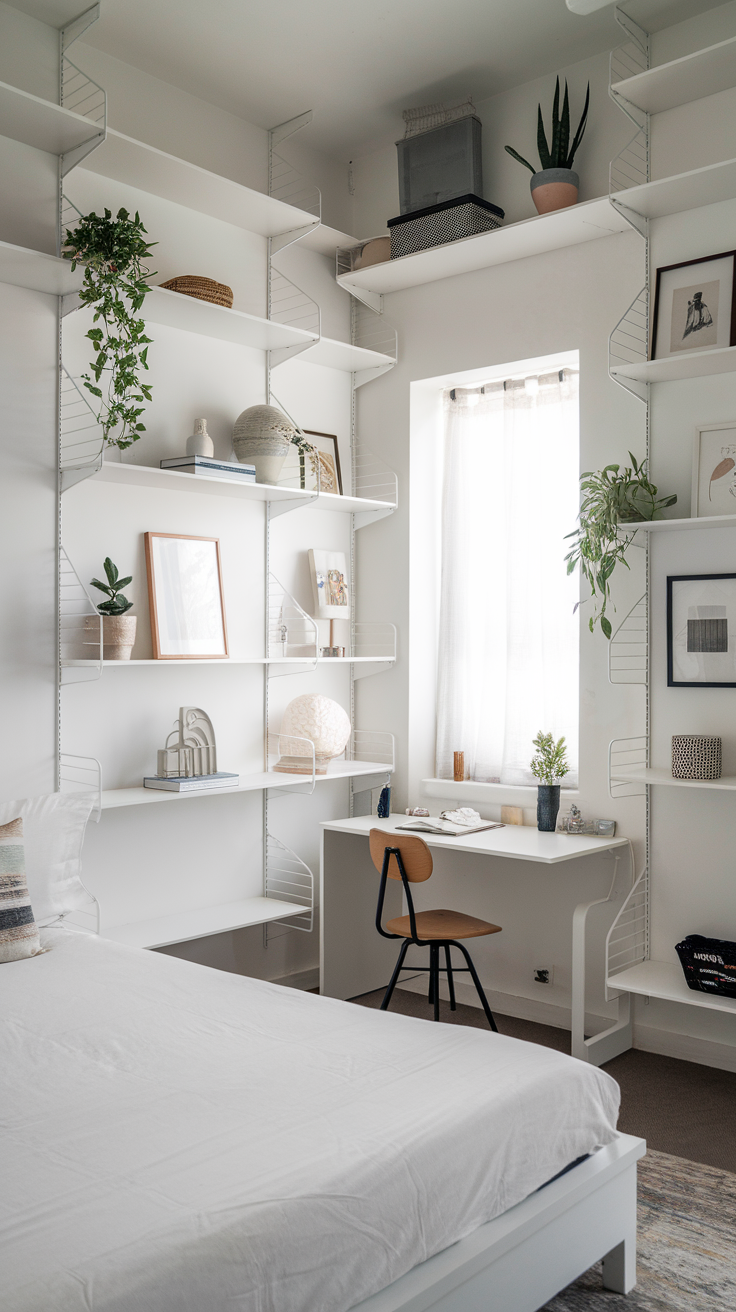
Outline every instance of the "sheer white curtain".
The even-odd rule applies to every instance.
[[[484,392],[456,389],[445,394],[445,420],[437,727],[437,777],[453,778],[453,751],[464,750],[466,777],[517,784],[534,782],[529,769],[533,738],[540,729],[568,739],[571,783],[577,780],[578,710],[578,618],[573,613],[578,596],[578,578],[566,576],[564,536],[574,528],[578,509],[579,443],[577,371],[563,371],[485,386]]]

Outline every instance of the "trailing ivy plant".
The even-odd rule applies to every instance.
[[[118,569],[109,557],[104,560],[104,567],[107,583],[103,583],[97,579],[91,579],[91,585],[107,595],[107,600],[97,605],[97,609],[100,614],[110,616],[119,616],[124,614],[134,605],[122,593],[122,589],[132,582],[132,576],[120,579]]]
[[[598,473],[586,472],[581,475],[582,500],[579,515],[579,527],[566,537],[575,541],[566,558],[568,575],[579,565],[583,576],[590,586],[596,612],[588,619],[591,633],[598,621],[607,640],[612,637],[612,626],[605,613],[610,596],[610,579],[617,565],[629,566],[625,556],[634,536],[620,533],[620,526],[659,518],[664,509],[677,503],[676,493],[659,498],[657,486],[649,480],[647,459],[639,463],[630,451],[631,466],[622,470],[618,464],[610,464]]]
[[[589,104],[590,88],[588,84],[583,112],[571,146],[570,145],[570,114],[568,86],[566,80],[562,112],[561,117],[559,111],[560,87],[558,76],[556,83],[552,114],[552,131],[549,146],[546,137],[540,103],[538,107],[538,122],[537,141],[541,170],[556,168],[572,169],[573,161],[581,143],[586,127]],[[523,157],[507,144],[505,150],[534,174],[538,171]]]
[[[560,779],[569,772],[570,768],[566,758],[566,741],[564,736],[555,741],[551,732],[545,734],[540,730],[532,741],[536,751],[529,765],[532,773],[543,785],[553,785]]]
[[[94,308],[93,326],[85,336],[93,343],[96,355],[90,366],[91,374],[82,374],[85,387],[97,400],[97,420],[102,425],[104,445],[128,449],[146,429],[141,420],[145,402],[151,402],[151,387],[140,379],[141,370],[148,370],[147,351],[151,339],[145,335],[145,321],[137,316],[149,288],[146,278],[151,276],[143,261],[150,256],[152,248],[138,213],[132,219],[127,210],[121,208],[115,219],[107,208],[102,217],[93,212],[81,217],[76,228],[66,230],[64,257],[70,260],[74,270],[79,263],[85,267],[84,283],[79,294],[81,303]]]

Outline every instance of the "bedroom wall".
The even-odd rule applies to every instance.
[[[399,367],[359,394],[358,419],[362,437],[399,470],[402,488],[412,479],[411,497],[404,497],[397,515],[372,529],[371,558],[362,563],[357,584],[364,598],[384,588],[389,577],[397,615],[403,613],[400,665],[379,685],[359,689],[363,714],[400,724],[401,766],[395,791],[396,810],[408,804],[448,805],[423,794],[421,780],[433,774],[434,591],[435,559],[427,523],[434,516],[433,444],[436,416],[425,379],[569,349],[580,350],[581,469],[595,468],[644,449],[644,408],[607,377],[607,336],[644,283],[643,244],[634,232],[385,296],[384,316],[397,326],[402,347]],[[652,790],[653,957],[675,961],[674,945],[687,931],[736,938],[729,797],[663,788]],[[498,862],[494,870],[450,886],[447,896],[462,889],[465,909],[503,922],[502,912],[516,935],[519,915],[527,931],[510,954],[497,944],[479,949],[480,974],[500,1008],[541,1019],[564,1024],[569,1004],[570,912],[575,892],[543,874]],[[644,801],[609,798],[606,760],[609,739],[643,731],[641,691],[608,684],[606,642],[581,625],[581,804],[584,813],[613,816],[643,857]],[[736,568],[730,535],[707,533],[656,538],[653,554],[653,764],[665,764],[672,732],[724,732],[732,717],[733,690],[684,693],[664,688],[662,614],[664,578],[676,561],[684,570]],[[736,415],[736,392],[732,374],[716,378],[652,388],[652,466],[655,482],[679,495],[678,513],[688,515],[692,440],[695,423]],[[635,1044],[643,1048],[736,1070],[736,1038],[731,1017],[690,1007],[635,999]],[[653,178],[736,154],[730,92],[656,117],[652,121]],[[727,203],[652,224],[651,266],[731,248],[736,203]],[[379,220],[397,212],[395,150],[389,147],[355,163],[357,229],[363,235],[380,231]],[[533,115],[538,97],[551,98],[554,77],[489,101],[483,110],[486,179],[490,178],[506,139],[521,149],[522,122],[508,117],[511,103]],[[669,59],[736,33],[736,5],[728,4],[655,38],[655,59]],[[608,66],[600,59],[567,71],[572,89],[591,76],[591,113],[603,115],[595,142],[608,152],[630,129],[602,96]],[[610,911],[593,912],[587,1007],[598,1018],[610,1011],[602,997],[603,938]],[[614,594],[620,620],[644,589],[641,563],[634,558],[632,576],[617,579]],[[605,163],[592,152],[580,158],[581,177],[594,182],[587,195],[607,192]],[[550,991],[530,984],[530,965],[544,948],[556,974]],[[522,195],[486,184],[486,195],[506,208],[509,218],[521,218]],[[493,799],[471,801],[485,815],[498,819],[500,803],[521,800],[495,789]],[[591,899],[608,891],[604,873],[590,868],[587,882]],[[736,741],[724,738],[724,751],[732,756]],[[411,594],[411,620],[402,601]]]

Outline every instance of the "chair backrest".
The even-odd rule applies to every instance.
[[[370,832],[370,854],[376,869],[382,873],[386,847],[399,848],[407,880],[411,882],[424,882],[431,876],[433,868],[432,856],[426,843],[419,837],[390,833],[374,827]],[[388,865],[387,876],[394,880],[402,880],[396,857],[392,855]]]

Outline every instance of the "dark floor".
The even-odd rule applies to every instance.
[[[684,1061],[631,1049],[602,1067],[621,1085],[622,1099],[619,1130],[645,1138],[652,1149],[664,1152],[736,1173],[736,1074]],[[496,1019],[501,1034],[570,1052],[570,1034],[565,1030],[497,1014]],[[397,989],[391,1002],[391,1010],[431,1020],[432,1010],[424,995]],[[486,1028],[485,1016],[479,1008],[459,1004],[455,1013],[444,1000],[441,1004],[441,1021]],[[382,990],[352,999],[356,1004],[378,1008],[384,994]]]

